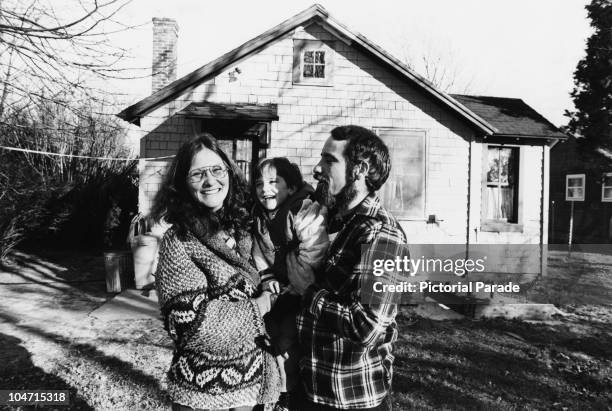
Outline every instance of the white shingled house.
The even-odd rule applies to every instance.
[[[545,244],[547,240],[549,147],[564,136],[550,123],[519,99],[449,95],[438,90],[408,67],[363,36],[341,24],[319,5],[314,5],[191,73],[175,80],[177,25],[172,19],[154,19],[154,62],[153,93],[119,113],[120,118],[141,127],[140,156],[146,158],[173,155],[181,143],[199,131],[211,131],[248,175],[259,158],[284,155],[300,166],[307,179],[312,181],[312,169],[319,160],[321,149],[331,129],[339,125],[356,124],[373,129],[390,146],[393,164],[392,175],[380,193],[386,206],[399,218],[411,242],[471,244],[476,243],[504,243]],[[146,215],[170,160],[140,161],[139,209]]]

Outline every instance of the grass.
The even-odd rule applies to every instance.
[[[447,322],[434,322],[424,319],[412,324],[403,316],[399,318],[401,334],[395,350],[394,402],[399,409],[574,409],[609,409],[612,405],[612,395],[608,388],[612,383],[612,348],[610,344],[612,310],[591,312],[583,307],[576,307],[566,318],[550,323],[532,323],[499,319],[476,321],[466,320]],[[608,321],[600,322],[596,319],[605,315]]]
[[[410,309],[403,309],[398,319],[400,337],[394,348],[393,402],[397,410],[424,409],[612,409],[612,306],[606,297],[612,288],[612,273],[606,260],[584,254],[581,270],[567,263],[562,255],[552,255],[550,266],[556,274],[547,280],[554,282],[556,291],[545,297],[561,299],[561,308],[568,314],[547,322],[492,320],[467,320],[436,322],[417,317]],[[35,255],[21,254],[14,265],[5,267],[0,275],[0,389],[64,389],[72,392],[71,409],[96,410],[167,410],[170,404],[165,392],[164,376],[172,354],[172,345],[158,320],[125,320],[101,323],[87,314],[111,297],[104,292],[103,260],[99,255],[63,254]]]

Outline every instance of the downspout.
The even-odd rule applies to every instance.
[[[470,232],[470,228],[471,198],[471,194],[472,176],[471,172],[472,166],[472,149],[473,139],[470,139],[468,149],[468,175],[467,198],[467,216],[466,239],[466,261],[469,257]]]
[[[539,242],[540,248],[540,276],[544,276],[546,271],[547,259],[547,253],[544,249],[544,229],[545,211],[544,207],[547,206],[545,199],[546,186],[548,182],[546,178],[547,173],[546,170],[547,165],[546,158],[546,145],[542,145],[541,176],[541,198],[540,233],[540,238]]]
[[[472,176],[471,172],[472,166],[472,157],[473,149],[472,151],[473,138],[469,140],[468,151],[468,174],[467,197],[467,216],[466,239],[466,248],[465,261],[468,261],[469,257],[470,233],[470,224],[471,202],[471,196]],[[469,291],[466,295],[470,298],[471,294]],[[466,273],[465,277],[467,281],[467,278],[470,273]]]

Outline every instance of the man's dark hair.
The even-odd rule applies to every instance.
[[[366,186],[370,192],[377,191],[386,181],[389,175],[391,168],[391,162],[388,149],[384,142],[372,131],[363,127],[352,125],[335,127],[331,132],[332,139],[340,141],[348,140],[343,154],[346,158],[347,162],[347,177],[351,177],[348,173],[363,160],[369,164],[369,169],[366,179]]]
[[[254,182],[261,178],[263,170],[268,167],[272,168],[276,171],[276,175],[282,177],[285,181],[288,187],[298,191],[303,187],[304,183],[303,178],[298,166],[294,163],[290,162],[286,157],[275,157],[274,158],[266,159],[260,162],[258,166],[256,167],[254,175]]]

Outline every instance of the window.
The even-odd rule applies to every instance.
[[[585,189],[585,174],[571,174],[566,176],[566,201],[584,201]]]
[[[396,217],[407,219],[414,218],[423,219],[425,214],[425,132],[421,130],[379,129],[377,133],[389,148],[392,166],[390,175],[387,181],[379,191],[379,195],[386,209],[392,212]]]
[[[305,78],[325,78],[325,50],[307,50],[303,52],[302,76]]]
[[[294,46],[293,77],[293,84],[329,86],[332,84],[334,69],[334,53],[332,48],[326,43],[319,41],[294,39]]]
[[[495,146],[485,146],[485,156],[484,166],[482,208],[483,230],[490,228],[494,230],[506,231],[500,228],[509,223],[514,224],[518,224],[518,193],[519,147]]]
[[[602,202],[612,202],[612,172],[607,172],[609,173],[604,173],[603,177],[602,186]]]

